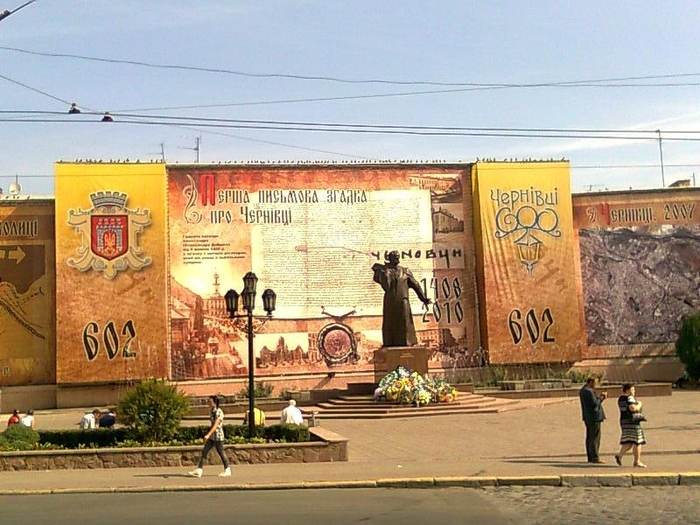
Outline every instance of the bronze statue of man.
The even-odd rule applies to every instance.
[[[384,347],[414,346],[418,344],[409,299],[409,289],[413,289],[417,296],[425,305],[429,305],[431,301],[426,297],[418,282],[413,275],[410,270],[399,265],[400,256],[398,251],[392,251],[387,254],[385,264],[376,263],[371,267],[374,273],[373,280],[382,286],[384,292],[382,334]]]

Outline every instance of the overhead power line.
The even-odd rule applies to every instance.
[[[472,88],[460,88],[403,92],[381,93],[356,95],[302,98],[294,99],[268,100],[230,103],[171,106],[148,108],[130,108],[117,110],[121,113],[144,111],[158,111],[192,109],[201,109],[231,107],[258,106],[259,105],[275,105],[318,102],[329,102],[354,100],[389,98],[456,93],[497,89],[496,87],[476,87]],[[62,100],[32,87],[13,80],[6,77],[2,77],[9,81],[50,97],[62,101]],[[689,85],[700,86],[700,82],[682,85]],[[612,87],[625,87],[617,85]]]
[[[308,151],[318,153],[323,153],[336,155],[351,158],[364,158],[359,156],[340,152],[305,147],[292,144],[271,141],[222,133],[211,130],[194,129],[196,131],[200,133],[214,134],[234,138],[251,142],[261,143]],[[5,76],[0,75],[1,78],[30,90],[41,94],[54,100],[69,104],[68,101],[55,96],[16,80]],[[40,112],[32,111],[26,112],[0,111],[0,114],[4,113],[21,114],[46,114],[63,115],[63,113],[53,112]],[[193,129],[187,126],[174,126],[186,129]],[[84,108],[91,112],[97,114],[94,110],[89,108]],[[14,121],[14,118],[7,120]]]
[[[210,122],[235,123],[288,126],[305,126],[339,128],[403,130],[448,131],[485,131],[492,132],[496,131],[513,132],[544,132],[559,133],[557,132],[596,134],[601,133],[658,134],[660,130],[631,130],[580,128],[528,128],[484,127],[431,126],[403,125],[364,124],[350,123],[337,123],[306,121],[256,120],[246,119],[228,119],[216,117],[195,117],[159,115],[160,116],[126,113],[122,115],[132,118],[140,118],[149,119],[156,118],[166,120],[195,120],[199,122]],[[700,130],[693,131],[664,130],[664,134],[691,134],[700,133]]]
[[[471,81],[451,82],[424,80],[408,80],[404,81],[374,78],[356,79],[319,75],[306,75],[287,73],[256,73],[231,69],[172,64],[153,63],[139,60],[115,59],[76,54],[34,51],[7,46],[0,46],[0,50],[9,51],[31,55],[55,58],[63,58],[106,63],[128,65],[151,68],[189,71],[231,75],[245,77],[267,79],[272,78],[313,81],[320,81],[349,84],[371,84],[409,86],[425,85],[429,86],[462,87],[481,89],[535,88],[552,87],[602,87],[677,86],[698,85],[698,83],[646,83],[618,84],[622,82],[634,82],[695,77],[700,77],[700,72],[656,75],[635,76],[566,81],[554,81],[530,83],[513,83],[509,82],[491,83],[475,82]]]
[[[677,87],[700,86],[700,82],[650,83],[619,83],[634,80],[658,80],[663,79],[697,77],[700,73],[686,73],[587,80],[580,80],[556,82],[524,83],[490,83],[415,81],[395,81],[376,79],[344,79],[331,77],[290,75],[271,73],[256,74],[223,69],[205,68],[192,66],[153,64],[137,61],[109,59],[68,54],[35,52],[1,45],[0,50],[12,51],[34,55],[56,57],[72,58],[112,63],[122,63],[147,67],[202,71],[268,78],[276,77],[309,80],[322,80],[355,84],[458,86],[447,89],[434,89],[413,91],[318,97],[211,104],[203,104],[148,108],[132,108],[118,110],[122,112],[141,111],[157,111],[267,105],[356,100],[446,94],[505,89],[560,88],[600,87],[613,88],[636,87]],[[42,91],[7,77],[1,77],[9,81],[58,100],[64,101]]]
[[[112,113],[115,124],[165,126],[187,126],[200,128],[311,132],[437,136],[457,136],[552,139],[633,140],[657,140],[658,130],[638,130],[543,128],[515,128],[411,126],[367,124],[279,121],[163,116],[155,116],[121,113]],[[0,118],[0,122],[19,123],[54,123],[93,124],[95,120],[85,118],[101,115],[97,113],[86,113],[76,116],[66,117],[63,113],[51,112],[32,112],[32,117],[17,117],[18,111],[0,112],[14,117]],[[683,135],[700,135],[700,130],[663,130],[666,141],[700,141],[700,136],[679,136]],[[59,116],[61,118],[46,118],[38,115]]]
[[[332,102],[354,100],[392,98],[429,95],[452,94],[503,89],[495,86],[489,87],[479,87],[442,89],[368,94],[336,96],[270,100],[224,103],[157,107],[151,108],[133,108],[121,109],[122,112],[179,110],[188,109],[198,109],[253,106],[276,105],[319,102]],[[657,84],[623,84],[600,86],[601,87],[621,88],[626,87],[677,87],[700,86],[700,81],[691,83]],[[593,84],[581,85],[571,87],[591,87]],[[522,86],[526,88],[535,86]]]
[[[0,12],[0,21],[17,12],[27,6],[35,2],[37,0],[29,0],[23,4],[13,10],[6,10],[2,12]]]
[[[70,104],[70,102],[33,87],[21,82],[0,74],[0,78],[35,92],[55,100],[66,104]]]
[[[321,153],[335,155],[343,157],[358,159],[368,159],[364,156],[351,154],[330,150],[306,147],[285,143],[260,139],[256,139],[236,134],[224,133],[219,131],[209,130],[202,130],[194,127],[182,126],[177,126],[183,129],[187,129],[201,133],[205,133],[212,135],[238,139],[252,142],[265,144],[306,151],[317,153]]]

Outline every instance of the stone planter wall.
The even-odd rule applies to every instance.
[[[119,468],[128,467],[186,467],[195,465],[200,456],[201,446],[177,446],[170,447],[115,448],[103,449],[59,450],[0,452],[0,471],[74,469]],[[305,443],[286,443],[226,445],[225,450],[229,461],[233,464],[290,463],[348,461],[347,439],[321,427],[310,428],[313,441]],[[217,464],[220,460],[216,454],[210,454],[208,459],[211,464]]]
[[[501,390],[511,391],[514,390],[530,390],[553,389],[559,389],[570,388],[572,384],[571,379],[529,379],[527,380],[509,380],[499,381],[498,384]]]
[[[561,397],[578,397],[580,389],[584,383],[572,384],[567,388],[551,388],[528,390],[508,390],[484,388],[475,389],[475,393],[482,395],[501,398],[516,399],[548,398]],[[635,386],[637,394],[640,398],[660,396],[668,396],[672,395],[672,383],[637,383]],[[621,385],[617,384],[605,384],[597,388],[598,392],[607,391],[611,397],[616,399],[621,393]]]

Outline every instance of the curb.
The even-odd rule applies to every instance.
[[[23,489],[0,490],[0,496],[64,494],[156,493],[167,492],[278,490],[377,488],[407,488],[418,489],[458,487],[476,489],[506,487],[558,487],[562,488],[583,487],[684,486],[700,485],[700,472],[650,472],[637,474],[605,474],[589,475],[569,474],[558,476],[488,476],[392,478],[382,478],[374,480],[304,481],[296,482],[264,483],[245,483],[193,485],[87,488]]]

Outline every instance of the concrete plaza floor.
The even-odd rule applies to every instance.
[[[607,463],[594,466],[586,462],[584,446],[584,427],[577,398],[538,399],[524,400],[508,410],[495,414],[442,415],[413,418],[362,420],[321,420],[321,425],[349,439],[349,461],[329,463],[233,465],[233,476],[218,479],[219,467],[206,467],[203,479],[188,478],[186,467],[0,472],[0,494],[16,493],[258,489],[314,487],[401,486],[540,484],[596,484],[600,485],[700,483],[700,391],[674,391],[672,396],[642,398],[649,421],[644,425],[647,441],[642,458],[648,469],[633,468],[631,455],[626,456],[622,467],[616,466],[613,456],[618,450],[619,430],[615,391],[605,405],[609,419],[603,425],[601,456]],[[37,411],[37,428],[74,428],[84,411],[79,409]],[[237,420],[241,414],[228,415],[228,423]],[[268,414],[268,422],[274,422],[279,414]]]

